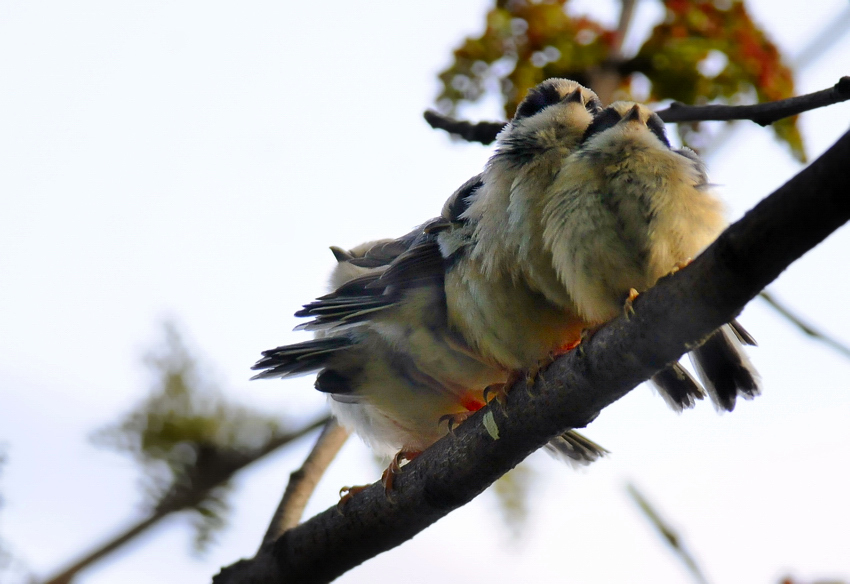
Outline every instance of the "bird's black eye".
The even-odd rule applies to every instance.
[[[586,130],[580,142],[584,143],[593,136],[602,132],[616,125],[622,118],[621,114],[615,109],[609,107],[598,113]]]
[[[663,143],[669,148],[670,147],[670,143],[666,135],[665,125],[659,116],[653,113],[649,118],[647,122],[647,126],[656,136]]]
[[[601,102],[598,98],[594,97],[589,99],[585,106],[586,110],[590,113],[594,115],[598,114],[603,109]]]
[[[530,117],[538,113],[547,107],[559,103],[563,97],[557,89],[552,84],[545,84],[533,88],[519,106],[513,119],[514,123],[524,118]]]

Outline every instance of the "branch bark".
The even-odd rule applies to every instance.
[[[334,419],[329,419],[325,425],[316,443],[300,469],[291,473],[290,480],[261,545],[260,552],[264,546],[271,544],[287,530],[298,524],[308,501],[320,479],[347,439],[349,434],[346,429],[340,426]]]
[[[555,436],[571,428],[585,427],[605,408],[727,322],[794,261],[850,219],[850,163],[850,131],[827,152],[730,227],[688,267],[665,279],[635,300],[633,317],[614,320],[591,337],[581,349],[564,355],[538,377],[532,391],[511,390],[505,408],[492,404],[473,415],[456,430],[416,458],[396,477],[392,501],[388,500],[379,482],[353,497],[342,510],[331,508],[283,534],[265,554],[223,569],[212,581],[218,584],[247,583],[326,583],[377,554],[401,544],[452,511],[473,499],[493,482]]]
[[[721,105],[689,106],[676,102],[667,108],[656,112],[665,122],[671,123],[701,121],[716,121],[749,120],[764,126],[771,124],[781,119],[822,107],[850,100],[850,75],[841,78],[835,86],[816,92],[783,100],[752,105],[731,106]],[[424,113],[425,119],[432,128],[443,130],[456,135],[467,141],[481,143],[486,145],[492,143],[506,123],[488,121],[473,123],[462,121],[429,110]]]

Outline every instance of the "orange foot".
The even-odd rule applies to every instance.
[[[437,424],[441,424],[446,421],[447,423],[449,433],[453,432],[454,428],[463,422],[477,410],[462,412],[443,415],[439,419]]]
[[[633,307],[634,300],[640,295],[637,290],[633,288],[630,288],[629,292],[624,304],[624,315],[627,320],[635,313]]]
[[[411,461],[421,454],[421,452],[415,451],[400,451],[394,456],[386,470],[382,474],[381,481],[385,489],[386,496],[391,499],[391,492],[393,488],[394,479],[397,474],[401,472],[401,463],[404,461]]]
[[[372,485],[362,485],[360,486],[345,486],[341,488],[339,492],[340,498],[339,502],[337,504],[337,508],[340,512],[350,500],[356,495],[367,488]]]
[[[693,261],[692,257],[687,259],[676,263],[674,267],[670,272],[671,275],[688,266]]]

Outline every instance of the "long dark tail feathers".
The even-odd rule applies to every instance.
[[[728,324],[731,330],[741,343],[750,346],[757,346],[757,343],[750,333],[735,319]]]
[[[574,430],[570,430],[559,436],[551,440],[546,446],[547,451],[557,458],[573,466],[582,466],[587,465],[595,461],[609,453],[609,451]]]
[[[317,371],[323,368],[334,354],[355,344],[354,340],[347,336],[336,336],[319,338],[291,345],[283,346],[262,352],[263,357],[251,369],[262,371],[250,379],[265,379],[279,377],[292,377]]]
[[[695,406],[697,400],[702,400],[705,396],[705,392],[702,387],[680,363],[676,362],[655,374],[650,381],[670,407],[678,412],[682,411],[686,408],[691,408]]]
[[[755,344],[754,340],[737,322],[733,321],[717,330],[699,347],[690,352],[690,357],[696,371],[719,411],[732,411],[736,403],[736,399],[739,395],[745,399],[751,399],[760,394],[760,377],[745,353],[742,344]]]

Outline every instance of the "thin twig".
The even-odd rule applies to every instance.
[[[766,291],[762,291],[759,296],[781,315],[801,330],[805,334],[829,346],[844,356],[850,358],[850,348],[804,321],[785,305],[776,300],[774,296]]]
[[[483,121],[475,123],[456,119],[439,113],[432,110],[426,110],[423,115],[428,124],[433,128],[443,130],[459,137],[468,142],[475,142],[487,145],[491,144],[495,140],[497,135],[506,124],[505,122],[495,122]]]
[[[307,503],[320,479],[345,442],[349,435],[348,431],[331,418],[325,425],[313,448],[300,469],[291,473],[289,482],[264,538],[260,550],[264,546],[270,544],[287,530],[298,525]]]
[[[804,95],[776,101],[750,105],[729,106],[723,105],[692,106],[674,102],[669,108],[656,112],[667,123],[700,121],[750,120],[762,126],[766,126],[784,118],[822,107],[850,100],[850,77],[846,76],[841,78],[837,84],[831,88]]]
[[[813,93],[781,100],[752,105],[729,106],[719,105],[692,106],[675,103],[668,108],[657,112],[663,121],[671,123],[690,121],[716,121],[749,120],[764,126],[784,118],[822,107],[850,100],[850,77],[845,76],[833,87]],[[491,144],[507,122],[486,121],[474,123],[457,120],[430,110],[424,113],[427,122],[435,129],[440,129],[459,136],[467,141]]]
[[[681,537],[660,515],[657,511],[633,484],[627,484],[627,491],[633,500],[645,516],[671,548],[675,555],[682,561],[699,584],[709,584],[707,579],[694,558],[685,547]]]
[[[326,424],[330,418],[325,417],[296,431],[275,437],[253,453],[219,457],[221,464],[216,465],[200,480],[192,481],[190,488],[177,487],[171,491],[149,515],[121,532],[58,574],[45,580],[43,584],[68,584],[77,573],[119,548],[171,514],[196,506],[207,496],[212,489],[228,481],[239,471],[281,447]]]

